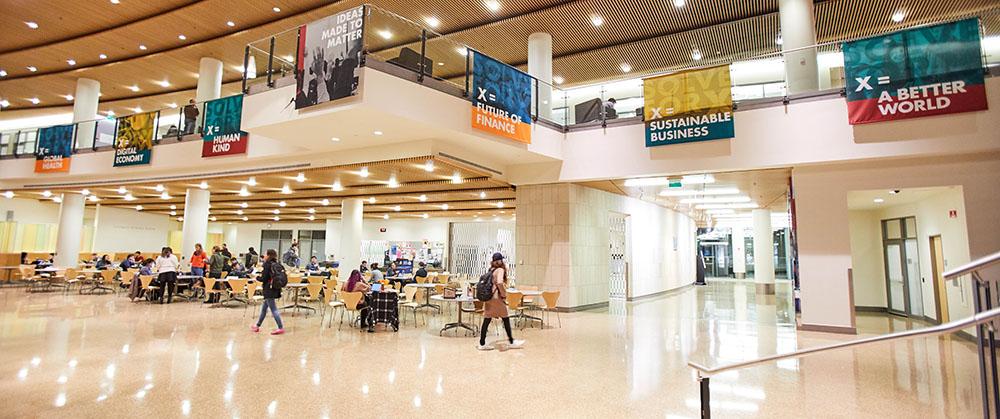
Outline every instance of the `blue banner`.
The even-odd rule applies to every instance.
[[[473,51],[473,79],[472,88],[473,106],[471,120],[473,128],[525,143],[531,143],[531,116],[530,112],[532,96],[532,77],[523,72],[478,52]]]
[[[39,173],[50,172],[68,172],[70,167],[74,129],[74,125],[62,125],[38,129],[38,138],[35,168],[35,172]]]

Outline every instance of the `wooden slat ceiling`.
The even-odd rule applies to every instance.
[[[76,78],[87,77],[102,81],[103,101],[149,109],[157,101],[141,100],[150,96],[186,92],[195,88],[199,57],[217,57],[226,63],[225,82],[238,82],[246,44],[361,3],[357,1],[275,0],[268,2],[241,0],[162,1],[140,6],[133,0],[123,0],[117,5],[102,1],[48,0],[40,2],[13,1],[0,22],[7,31],[0,45],[0,65],[9,75],[0,80],[0,98],[10,101],[12,109],[38,109],[48,106],[66,106],[64,95],[73,93]],[[689,0],[679,9],[669,0],[499,0],[500,10],[491,11],[482,0],[459,6],[444,0],[376,0],[371,3],[423,25],[429,15],[441,20],[437,30],[448,38],[429,42],[428,53],[437,63],[434,75],[449,78],[464,73],[464,59],[455,49],[465,43],[511,64],[524,67],[529,33],[545,30],[553,35],[554,71],[571,86],[691,65],[691,48],[699,48],[707,60],[721,61],[779,51],[774,41],[779,32],[776,0]],[[1000,3],[995,0],[826,0],[816,3],[818,42],[829,42],[886,32],[929,22],[990,13],[984,20],[985,35],[1000,34]],[[419,32],[415,27],[384,14],[374,14],[367,35],[372,51],[387,58],[395,56],[395,48],[413,42]],[[294,56],[294,35],[277,43],[277,56]],[[908,17],[897,25],[888,16],[902,8]],[[386,40],[374,34],[381,29],[389,29],[394,35]],[[605,23],[597,28],[590,23],[593,16],[600,16]],[[23,21],[37,21],[40,29],[30,30]],[[632,74],[622,74],[621,63],[629,63]],[[32,106],[27,98],[39,97],[41,104]],[[71,16],[74,21],[70,26],[60,23]],[[260,74],[267,61],[257,60]],[[29,65],[39,68],[34,74],[25,69]],[[162,87],[154,82],[165,80],[171,85]],[[104,61],[97,57],[102,52],[110,57]],[[71,58],[78,62],[72,67],[65,62]],[[138,49],[140,43],[149,47],[145,52]],[[232,28],[225,24],[229,19],[237,24]],[[275,6],[282,8],[279,14],[270,9]],[[254,44],[266,50],[266,42]],[[136,84],[140,92],[127,89]]]
[[[223,176],[162,182],[75,184],[70,188],[34,188],[13,191],[16,197],[51,200],[63,193],[81,193],[85,188],[99,200],[87,204],[135,209],[141,205],[141,211],[184,217],[185,191],[190,188],[200,188],[202,180],[211,194],[211,221],[226,222],[320,221],[330,218],[339,218],[342,199],[359,198],[364,200],[364,217],[369,218],[395,218],[456,217],[491,219],[512,217],[515,209],[515,191],[511,185],[491,178],[488,173],[438,157],[423,157],[291,171],[243,174],[238,177]],[[388,180],[394,175],[399,187],[391,187]],[[368,170],[368,177],[361,177],[362,168]],[[249,195],[241,195],[241,188],[246,188]],[[130,194],[134,199],[126,201],[125,194]],[[286,184],[291,193],[282,192]],[[434,162],[429,172],[427,161]],[[304,178],[301,182],[297,178],[300,172]],[[256,184],[249,185],[252,176]],[[455,183],[455,174],[461,180]],[[52,193],[48,198],[45,191]]]

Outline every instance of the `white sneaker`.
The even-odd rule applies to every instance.
[[[514,340],[514,342],[509,345],[509,349],[519,349],[523,348],[523,347],[526,342],[525,340]]]
[[[477,345],[476,348],[481,351],[487,351],[492,350],[495,348],[491,345]]]

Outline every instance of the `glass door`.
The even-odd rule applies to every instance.
[[[916,238],[917,232],[915,218],[911,217],[882,220],[882,231],[888,308],[889,312],[900,315],[920,317],[924,315],[922,296],[922,281],[920,276],[919,255]]]
[[[901,262],[902,258],[902,249],[900,244],[896,243],[890,243],[885,245],[885,251],[886,275],[888,283],[888,307],[889,311],[902,315],[906,315],[905,298],[906,289],[905,291],[902,266]]]

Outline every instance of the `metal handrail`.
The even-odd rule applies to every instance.
[[[926,328],[900,332],[851,341],[805,349],[783,354],[778,354],[747,361],[740,362],[713,367],[707,367],[694,362],[689,362],[688,365],[698,371],[700,377],[706,377],[728,371],[741,369],[769,362],[792,358],[798,358],[810,354],[886,341],[935,335],[947,334],[985,323],[1000,317],[1000,308],[995,308],[964,319]]]
[[[1000,251],[994,253],[975,260],[968,263],[952,269],[943,273],[944,280],[953,280],[965,275],[969,274],[994,265],[1000,262]]]

